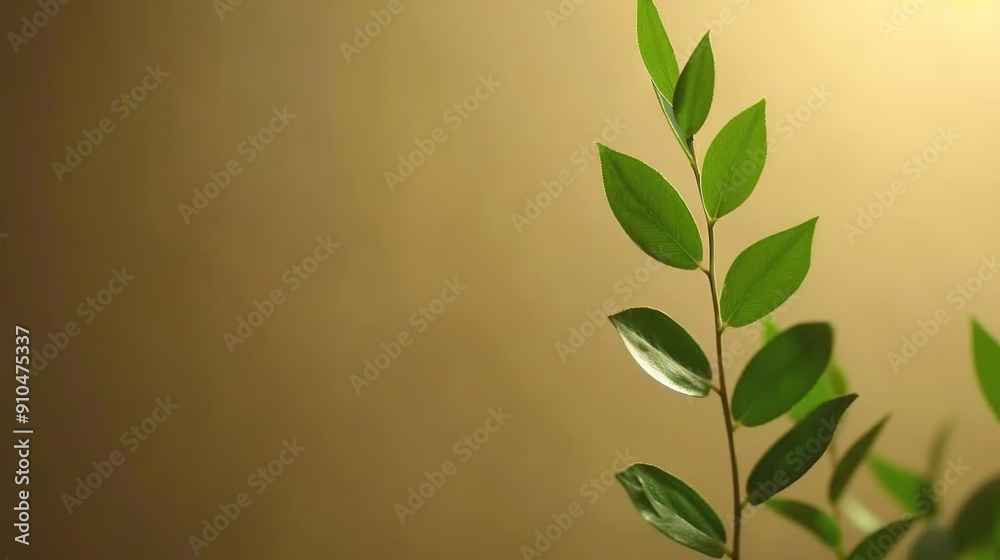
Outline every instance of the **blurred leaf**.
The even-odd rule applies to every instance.
[[[840,510],[849,521],[859,530],[866,534],[877,531],[883,524],[874,513],[869,510],[862,502],[848,493],[843,495],[839,504]]]
[[[973,351],[975,366],[982,392],[995,415],[1000,421],[1000,343],[977,321],[973,319],[972,326]]]
[[[769,315],[762,319],[762,330],[764,343],[769,342],[774,339],[777,335],[781,333],[781,330],[771,315]]]
[[[954,560],[955,555],[949,532],[944,528],[938,525],[930,525],[914,544],[911,550],[910,560]]]
[[[858,395],[853,394],[828,401],[819,407],[777,441],[763,456],[751,472],[747,481],[747,495],[751,504],[757,506],[790,486],[804,475],[821,457],[826,450],[835,432],[838,423],[843,414]]]
[[[836,521],[827,514],[808,504],[787,500],[770,499],[765,505],[786,519],[798,524],[813,534],[830,549],[837,550],[842,544],[842,533]]]
[[[638,0],[637,21],[637,37],[640,54],[649,75],[655,86],[663,95],[667,99],[673,99],[676,85],[679,75],[679,69],[674,50],[672,46],[653,0]]]
[[[693,217],[680,195],[656,170],[635,158],[615,151],[599,143],[605,191],[613,213],[626,233],[645,253],[663,263],[680,269],[691,270],[699,268],[703,253],[701,236]]]
[[[695,490],[679,479],[652,465],[636,463],[617,473],[616,477],[625,489],[636,508],[647,522],[676,542],[711,557],[720,558],[725,554],[726,532],[721,520],[711,507]]]
[[[885,558],[913,525],[915,521],[914,519],[906,519],[894,522],[869,535],[848,555],[847,560],[881,560]]]
[[[682,326],[660,311],[648,308],[631,308],[608,317],[619,333],[632,356],[647,373],[663,385],[683,394],[698,397],[706,397],[710,391],[711,369],[708,359],[698,344]]]
[[[806,396],[796,404],[788,414],[795,421],[799,421],[821,404],[835,397],[847,394],[846,383],[841,368],[835,361],[831,361],[826,370]]]
[[[715,63],[709,33],[706,33],[691,55],[679,77],[673,99],[673,106],[675,110],[676,118],[683,136],[687,139],[692,138],[701,128],[709,113],[713,98],[715,81]]]
[[[838,396],[846,394],[850,391],[848,382],[845,374],[841,366],[835,362],[833,362],[827,372],[835,394]]]
[[[1000,476],[989,481],[979,488],[966,502],[961,509],[952,528],[953,539],[957,553],[961,555],[975,550],[979,547],[991,544],[997,539],[996,534],[1000,525]]]
[[[833,331],[829,323],[805,323],[787,329],[765,345],[750,361],[737,383],[732,398],[732,413],[735,421],[746,426],[759,426],[778,418],[787,412],[809,392],[826,369],[832,355]]]
[[[863,461],[889,418],[888,415],[861,437],[844,455],[836,467],[830,483],[829,492],[829,499],[831,503],[837,503],[858,467]]]
[[[994,549],[990,547],[983,547],[983,548],[974,553],[973,560],[996,560],[997,556],[994,556]],[[998,547],[997,550],[1000,550]]]
[[[998,513],[997,525],[994,534],[993,544],[992,547],[994,552],[1000,554],[1000,513]]]
[[[811,246],[817,218],[813,218],[803,224],[767,237],[744,250],[735,260],[727,273],[720,298],[722,319],[730,326],[739,327],[751,324],[772,312],[788,299],[800,286],[809,269]]]
[[[935,497],[928,482],[922,477],[905,468],[877,455],[869,457],[869,463],[875,475],[876,479],[882,487],[895,501],[909,512],[917,516],[933,516],[936,512]]]
[[[765,112],[766,101],[763,99],[729,121],[712,141],[705,155],[702,183],[702,195],[707,215],[714,221],[735,210],[749,198],[760,178],[767,155]]]
[[[992,551],[1000,556],[1000,514],[998,514],[998,519],[996,528],[993,540],[992,547],[987,546],[986,548],[992,548]],[[996,557],[993,558],[996,560]]]
[[[940,479],[945,459],[945,453],[954,427],[952,422],[948,422],[939,429],[932,443],[930,453],[929,466],[930,480],[935,480]]]

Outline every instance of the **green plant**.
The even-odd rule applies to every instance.
[[[888,420],[888,415],[856,441],[841,459],[837,458],[835,442],[831,443],[828,453],[836,466],[829,487],[828,501],[837,520],[804,504],[774,500],[767,501],[768,508],[809,530],[835,552],[840,533],[840,515],[844,509],[853,523],[862,531],[873,532],[880,528],[864,518],[872,516],[855,498],[851,500],[853,509],[842,508],[847,481],[860,464],[866,462],[883,490],[912,518],[914,527],[918,523],[924,524],[923,532],[916,538],[909,556],[912,560],[954,560],[960,558],[983,560],[1000,558],[1000,475],[990,478],[970,495],[951,524],[941,518],[940,499],[949,492],[948,488],[958,483],[965,474],[960,461],[946,466],[946,447],[954,426],[949,423],[942,427],[933,439],[927,467],[923,472],[916,472],[872,452],[875,443]],[[983,395],[1000,421],[1000,345],[979,322],[972,321],[972,353],[974,365]],[[838,366],[833,365],[824,376],[830,375],[830,383],[818,383],[803,404],[846,392],[846,379]],[[774,333],[777,327],[770,325],[767,331]]]
[[[933,439],[927,468],[921,472],[915,472],[884,457],[873,455],[867,460],[881,487],[903,508],[925,523],[926,527],[914,543],[910,556],[911,560],[949,560],[966,557],[983,560],[1000,558],[1000,476],[993,477],[976,489],[960,508],[957,517],[949,524],[941,519],[939,500],[950,485],[955,484],[964,473],[955,472],[956,467],[945,468],[946,447],[953,428],[950,424],[944,426]],[[971,333],[973,364],[983,396],[1000,422],[1000,343],[977,321],[973,320]]]
[[[888,418],[881,420],[840,456],[836,452],[836,427],[858,395],[848,392],[846,378],[833,359],[833,328],[827,323],[800,324],[783,331],[767,322],[765,344],[751,359],[730,394],[723,363],[722,337],[727,330],[751,325],[766,319],[800,287],[809,269],[816,217],[752,244],[736,257],[720,286],[718,282],[716,224],[747,201],[758,183],[767,155],[764,99],[730,120],[712,140],[699,166],[695,137],[708,117],[715,88],[714,56],[709,35],[704,36],[681,71],[653,0],[639,0],[637,30],[639,51],[668,125],[690,164],[698,189],[707,229],[707,265],[701,232],[681,195],[661,173],[637,159],[599,144],[604,186],[612,212],[628,236],[644,253],[673,268],[702,272],[707,278],[714,316],[717,377],[701,345],[675,319],[653,308],[630,308],[610,318],[634,359],[644,371],[663,385],[689,397],[704,398],[714,393],[720,398],[729,451],[732,486],[732,539],[718,514],[697,491],[676,476],[649,464],[632,464],[616,475],[641,516],[660,532],[680,544],[711,557],[741,559],[741,533],[746,509],[762,505],[812,531],[840,560],[883,559],[913,525],[936,508],[920,511],[886,525],[871,527],[859,502],[846,500],[845,490],[861,465],[872,460],[875,470],[889,472],[898,492],[920,491],[922,482],[899,476],[889,463],[868,456]],[[978,547],[1000,522],[996,512],[983,518],[1000,500],[1000,482],[977,493],[948,534],[963,541],[962,552]],[[795,424],[761,457],[742,484],[734,433],[740,428],[765,425],[787,415]],[[774,498],[801,478],[828,452],[836,465],[827,498],[830,514],[810,504]],[[983,388],[1000,416],[1000,351],[988,345],[977,331],[976,362]],[[869,534],[849,552],[845,552],[841,520],[845,514]]]

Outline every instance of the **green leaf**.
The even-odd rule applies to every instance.
[[[631,308],[609,317],[633,357],[646,372],[660,383],[682,394],[703,398],[710,393],[711,367],[708,359],[698,344],[684,328],[664,313],[651,308]]]
[[[797,422],[822,403],[834,398],[848,393],[846,381],[841,368],[835,361],[831,361],[828,367],[811,391],[788,412],[789,416]]]
[[[972,560],[996,560],[996,557],[994,555],[994,547],[984,547],[976,552],[972,558]],[[996,550],[1000,550],[1000,546],[996,546]]]
[[[977,321],[973,319],[972,326],[973,351],[975,367],[982,392],[994,413],[1000,421],[1000,343]]]
[[[716,220],[735,210],[747,200],[755,188],[762,172],[767,157],[767,144],[765,118],[765,100],[761,100],[735,117],[724,126],[713,140],[705,154],[702,182],[702,195],[707,214],[711,220]]]
[[[894,522],[869,535],[848,555],[847,560],[883,560],[899,542],[916,521],[913,519],[906,519]]]
[[[952,528],[952,532],[956,551],[959,555],[976,550],[979,546],[987,546],[996,540],[997,531],[1000,530],[1000,476],[989,481],[979,488],[965,503],[959,513]]]
[[[864,533],[870,533],[878,530],[883,524],[879,518],[858,499],[848,493],[843,496],[839,505],[841,511],[848,520],[858,529]]]
[[[911,550],[910,560],[954,560],[955,556],[954,549],[951,539],[950,533],[943,527],[936,525],[930,525],[914,544]]]
[[[668,537],[680,544],[714,558],[720,558],[725,554],[726,532],[721,520],[709,504],[692,488],[676,477],[652,465],[636,463],[617,473],[616,477],[625,489],[636,508],[647,522]]]
[[[997,525],[994,534],[993,542],[992,547],[995,552],[1000,552],[1000,514],[998,514]]]
[[[839,364],[833,362],[827,372],[835,394],[839,396],[849,392],[849,385],[845,374]]]
[[[998,519],[997,526],[994,535],[993,542],[991,546],[987,546],[986,548],[991,548],[994,553],[1000,552],[1000,519]],[[993,560],[996,560],[995,556]],[[1000,515],[997,517],[1000,518]]]
[[[770,236],[751,245],[736,258],[726,276],[721,295],[722,318],[726,324],[735,327],[746,326],[764,317],[779,307],[799,288],[809,269],[812,240],[818,218],[814,218],[802,224]]]
[[[683,138],[677,118],[671,103],[662,95],[654,85],[653,89],[658,99],[662,112],[667,120],[672,133],[684,152],[689,161],[694,162],[693,147],[693,143],[688,139]]]
[[[829,486],[829,501],[834,504],[838,502],[852,477],[867,455],[889,418],[888,414],[878,423],[860,438],[844,455],[836,467]]]
[[[640,54],[649,75],[658,91],[668,100],[673,99],[675,89],[679,75],[679,69],[675,53],[653,0],[638,0],[637,13],[637,37]]]
[[[836,521],[829,515],[808,504],[794,501],[771,499],[766,502],[766,506],[788,520],[798,524],[810,532],[828,547],[833,550],[838,550],[842,543],[842,532]]]
[[[941,473],[944,465],[946,449],[954,428],[953,422],[948,422],[939,429],[932,443],[929,460],[929,480],[937,480],[941,477]]]
[[[832,354],[833,338],[833,329],[828,323],[808,323],[797,325],[784,331],[766,345],[751,359],[736,385],[732,399],[732,413],[735,421],[746,426],[759,426],[778,418],[787,412],[809,393],[828,366]]]
[[[774,339],[777,335],[781,333],[781,329],[773,318],[769,315],[762,320],[762,329],[763,339],[765,343],[769,342]]]
[[[765,453],[751,472],[747,481],[747,495],[751,504],[757,506],[790,486],[804,475],[823,455],[834,435],[838,423],[843,414],[850,405],[857,397],[856,393],[828,401],[815,410],[801,422],[792,428]]]
[[[715,80],[715,61],[710,39],[710,33],[706,33],[691,55],[679,77],[673,99],[673,105],[680,129],[685,138],[692,138],[701,128],[707,118],[713,100]]]
[[[699,268],[703,254],[701,237],[693,216],[681,196],[667,180],[653,168],[630,156],[617,152],[599,143],[605,191],[613,213],[626,233],[645,253],[663,263],[680,269],[691,270]]]
[[[882,487],[895,501],[909,512],[917,516],[933,515],[936,511],[935,494],[931,491],[929,483],[921,476],[882,457],[873,454],[868,461],[878,482]]]

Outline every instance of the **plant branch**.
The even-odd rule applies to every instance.
[[[728,442],[732,477],[734,525],[734,538],[731,559],[740,560],[740,547],[743,503],[741,495],[739,471],[734,436],[733,416],[730,407],[724,368],[722,339],[726,326],[721,318],[719,292],[716,277],[715,257],[716,249],[714,230],[716,221],[711,219],[703,203],[708,230],[709,262],[707,270],[702,268],[709,280],[715,320],[715,338],[717,365],[719,376],[718,393],[721,400]],[[701,176],[692,142],[691,151],[692,155],[691,164],[695,177],[700,197],[702,188]]]

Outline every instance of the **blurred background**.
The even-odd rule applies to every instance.
[[[9,558],[527,558],[548,527],[544,558],[696,558],[643,523],[607,472],[628,460],[652,461],[685,479],[725,515],[731,500],[724,428],[718,399],[688,400],[660,386],[637,367],[602,314],[641,304],[665,309],[711,349],[712,309],[703,275],[652,265],[621,231],[605,201],[593,143],[598,140],[655,165],[694,206],[696,186],[660,112],[636,48],[634,3],[599,0],[488,2],[388,0],[353,2],[76,2],[15,0],[3,4],[4,182],[0,219],[4,328],[29,327],[36,374],[31,378],[31,546],[6,544]],[[682,63],[705,31],[711,29],[718,70],[714,106],[700,138],[700,151],[731,116],[766,96],[771,147],[761,181],[751,199],[717,228],[722,270],[750,242],[819,215],[812,269],[802,288],[776,318],[780,325],[823,319],[836,325],[836,354],[860,398],[841,427],[851,442],[889,411],[893,416],[876,449],[913,470],[924,469],[933,433],[949,418],[959,426],[946,458],[969,468],[944,496],[946,517],[1000,466],[1000,430],[979,394],[970,360],[969,317],[1000,333],[1000,275],[986,265],[998,257],[996,147],[1000,142],[999,3],[985,0],[798,2],[787,0],[657,1]],[[746,524],[746,558],[813,558],[827,555],[814,538],[764,510]],[[790,423],[737,432],[743,475]],[[760,342],[754,326],[725,335],[731,384]],[[850,489],[883,521],[903,516],[864,471]],[[832,467],[824,461],[784,495],[820,502]],[[569,510],[581,512],[568,528],[550,529]],[[13,403],[14,379],[6,379],[4,401]],[[14,336],[2,340],[4,355],[14,356]]]

